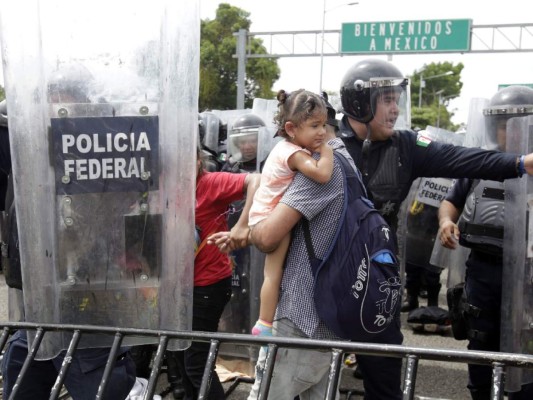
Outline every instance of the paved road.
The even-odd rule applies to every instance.
[[[421,400],[433,399],[466,400],[470,398],[466,388],[467,380],[467,365],[447,362],[421,361],[418,368],[415,398]],[[404,344],[408,346],[435,348],[466,349],[466,341],[456,341],[448,334],[416,334],[407,326],[406,315],[402,315],[403,330],[405,337]],[[353,391],[352,399],[363,398],[356,392],[362,390],[362,382],[353,377],[353,367],[343,367],[340,387],[342,391],[341,400],[349,398],[346,391]],[[2,275],[0,275],[0,321],[7,320],[7,289]],[[228,397],[229,400],[245,400],[250,389],[250,383],[239,382]],[[161,392],[167,387],[166,376],[162,375],[159,380],[158,391]],[[224,382],[224,388],[228,391],[235,381]],[[443,290],[440,299],[441,306],[446,304]],[[167,394],[164,399],[173,399],[172,394]],[[443,274],[443,281],[446,275]]]

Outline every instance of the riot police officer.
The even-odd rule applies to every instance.
[[[500,351],[500,343],[503,259],[504,219],[504,187],[502,182],[484,180],[462,179],[455,182],[439,210],[440,240],[443,246],[453,249],[457,247],[457,239],[462,246],[471,248],[470,256],[466,262],[466,303],[464,307],[467,330],[468,348],[472,350]],[[508,118],[533,114],[533,89],[522,86],[511,86],[501,90],[493,96],[487,108],[483,110],[486,122],[485,140],[489,148],[505,150]],[[473,400],[490,398],[492,379],[492,371],[490,366],[469,364],[469,387]],[[512,400],[533,398],[533,384],[523,386],[522,391],[511,395]]]
[[[391,227],[396,230],[398,226],[398,215],[401,203],[407,196],[414,180],[420,177],[472,178],[502,180],[521,176],[525,173],[533,174],[533,153],[525,156],[440,143],[410,129],[409,83],[398,68],[391,63],[377,59],[365,59],[352,66],[342,79],[340,91],[343,117],[340,122],[340,135],[362,175],[369,197]]]
[[[529,162],[533,162],[533,156],[525,159],[524,170],[519,168],[520,155],[457,146],[435,142],[422,134],[418,134],[409,129],[410,105],[408,99],[409,83],[397,67],[390,63],[379,59],[367,59],[357,63],[349,69],[342,80],[340,91],[343,117],[340,123],[340,134],[349,152],[362,172],[369,196],[391,227],[397,227],[398,212],[401,202],[405,199],[414,180],[419,177],[444,177],[455,178],[464,177],[499,180],[516,177],[526,172],[530,173]],[[397,129],[396,125],[401,123],[405,129]]]
[[[259,136],[259,128],[266,126],[260,117],[252,113],[248,113],[241,116],[234,121],[228,136],[228,148],[229,156],[227,161],[221,170],[231,172],[238,172],[241,170],[252,172],[259,171],[262,167],[264,160],[259,160],[259,166],[257,157]]]

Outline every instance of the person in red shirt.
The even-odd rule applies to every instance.
[[[237,174],[226,172],[209,172],[204,169],[200,151],[197,151],[197,174],[195,220],[200,242],[196,253],[194,269],[193,318],[192,329],[196,331],[216,332],[223,310],[230,299],[232,290],[231,285],[232,266],[228,254],[221,252],[216,245],[207,245],[207,237],[216,232],[228,231],[227,216],[230,204],[247,196],[240,218],[232,229],[226,233],[242,247],[247,246],[249,233],[248,220],[249,211],[255,192],[260,184],[260,174]],[[186,393],[185,400],[197,400],[203,374],[209,351],[210,344],[206,342],[192,342],[191,347],[184,351],[175,353]],[[208,396],[210,400],[225,399],[224,391],[215,371],[212,378]]]

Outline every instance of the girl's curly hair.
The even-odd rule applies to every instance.
[[[302,89],[289,93],[283,90],[277,92],[278,107],[278,111],[273,119],[278,127],[277,135],[287,138],[290,138],[285,129],[285,124],[290,121],[297,126],[317,114],[327,116],[327,111],[326,104],[321,96],[312,92]]]

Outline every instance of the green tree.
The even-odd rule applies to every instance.
[[[218,7],[215,20],[201,20],[200,82],[199,111],[210,109],[234,109],[236,105],[237,89],[237,59],[233,57],[236,51],[236,38],[233,34],[240,29],[249,30],[251,23],[249,19],[250,13],[225,3],[221,3]],[[245,107],[251,107],[254,98],[258,97],[267,98],[273,98],[274,94],[271,89],[273,84],[280,76],[280,71],[276,59],[268,58],[255,58],[247,60],[246,67],[245,92]],[[253,38],[247,42],[247,52],[254,54],[268,54],[261,40]]]
[[[0,101],[4,100],[5,98],[5,91],[4,87],[0,85]]]
[[[426,64],[413,73],[410,77],[411,97],[411,121],[413,127],[425,128],[427,125],[438,126],[442,128],[454,131],[458,129],[451,121],[453,114],[447,108],[450,100],[459,96],[463,85],[460,78],[461,71],[465,66],[461,63],[454,65],[448,61],[441,63],[436,63]],[[421,75],[425,82],[425,85],[420,92]],[[420,93],[422,93],[422,100],[420,103]]]

